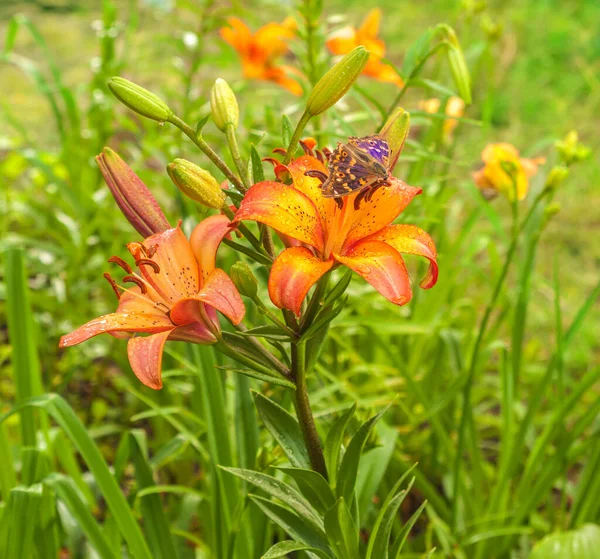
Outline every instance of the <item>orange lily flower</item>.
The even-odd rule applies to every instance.
[[[342,208],[338,207],[336,199],[324,198],[321,193],[321,180],[304,175],[306,171],[327,172],[323,164],[316,158],[306,155],[297,159],[286,167],[293,180],[293,186],[268,181],[257,183],[248,190],[234,218],[234,223],[244,220],[252,220],[266,224],[287,238],[298,241],[302,244],[285,249],[276,259],[271,269],[268,286],[271,299],[277,307],[290,310],[299,317],[302,303],[311,287],[326,273],[336,265],[345,265],[360,275],[391,302],[401,306],[408,303],[412,296],[408,274],[400,252],[425,256],[430,262],[428,273],[420,285],[426,289],[433,287],[437,280],[436,248],[429,235],[414,225],[390,225],[421,190],[408,185],[396,178],[391,178],[389,185],[375,190],[370,200],[363,200],[356,209],[354,202],[358,193],[341,198]]]
[[[108,260],[121,266],[127,274],[122,281],[135,284],[130,288],[119,287],[109,274],[105,274],[120,300],[116,312],[96,318],[61,338],[60,347],[73,346],[101,333],[108,333],[116,337],[129,337],[127,334],[146,333],[151,335],[130,337],[128,343],[128,357],[133,371],[143,384],[154,389],[162,388],[161,366],[164,343],[168,340],[184,341],[201,344],[214,344],[220,336],[220,327],[216,311],[220,311],[235,324],[241,323],[245,312],[243,302],[233,283],[224,271],[215,267],[215,254],[220,241],[230,230],[230,222],[224,215],[208,217],[195,228],[189,241],[179,227],[168,229],[150,236],[142,242],[129,243],[127,247],[140,272],[134,272],[128,264],[117,256]]]
[[[458,124],[457,118],[461,118],[464,114],[465,102],[459,97],[455,96],[451,96],[446,103],[445,114],[449,117],[454,117],[444,120],[442,131],[443,137],[447,140],[451,139],[454,130]],[[437,98],[430,98],[419,103],[419,108],[430,114],[435,114],[439,111],[441,104],[440,100]]]
[[[292,17],[286,18],[282,24],[268,23],[253,34],[246,24],[238,18],[233,17],[228,19],[229,27],[225,27],[220,30],[221,37],[237,51],[241,59],[244,77],[248,79],[255,79],[275,82],[295,95],[302,95],[302,88],[298,82],[289,76],[290,72],[298,74],[297,70],[289,66],[276,64],[276,60],[289,50],[287,42],[295,36],[296,24]]]
[[[325,43],[332,54],[337,55],[343,55],[351,51],[358,46],[363,46],[370,51],[370,57],[362,73],[379,81],[393,83],[401,88],[404,82],[391,66],[385,64],[381,61],[385,56],[386,48],[384,42],[378,37],[382,12],[378,7],[369,12],[358,29],[348,26],[334,33]]]
[[[537,172],[539,165],[545,163],[545,158],[541,157],[531,159],[521,158],[517,149],[509,143],[488,144],[481,154],[484,166],[473,174],[474,181],[487,198],[494,197],[500,192],[505,194],[509,200],[514,200],[516,194],[517,200],[522,200],[526,197],[529,186],[529,178],[534,176]]]

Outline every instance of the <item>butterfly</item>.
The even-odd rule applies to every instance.
[[[387,140],[379,135],[375,134],[363,137],[350,137],[345,145],[340,142],[329,158],[329,174],[321,187],[323,196],[327,198],[338,198],[369,189],[373,190],[386,183],[389,178],[390,158],[390,149]]]

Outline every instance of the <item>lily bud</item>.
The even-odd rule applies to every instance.
[[[380,131],[380,135],[388,141],[389,148],[394,161],[390,161],[390,169],[393,169],[402,150],[410,128],[410,113],[406,112],[403,108],[399,107],[393,113]]]
[[[132,110],[137,113],[148,118],[161,122],[167,121],[172,114],[171,110],[165,102],[153,93],[142,87],[130,81],[120,77],[113,77],[108,82],[109,89],[118,100]]]
[[[336,64],[318,81],[310,95],[307,104],[306,113],[313,117],[320,114],[335,104],[338,100],[342,98],[359,76],[367,62],[369,58],[369,51],[362,46],[358,46],[346,55]]]
[[[238,289],[239,293],[252,299],[256,298],[258,287],[258,282],[249,266],[245,262],[238,261],[230,268],[230,277],[236,288]]]
[[[217,209],[221,209],[225,203],[226,195],[222,190],[218,182],[209,172],[186,160],[177,158],[167,166],[167,171],[173,182],[181,192],[193,200],[207,207]]]
[[[556,202],[548,204],[544,210],[541,226],[542,230],[546,228],[554,216],[560,212],[561,208],[560,204]]]
[[[120,210],[137,232],[145,238],[172,228],[156,200],[144,183],[122,159],[116,152],[106,146],[102,153],[97,156],[96,160],[104,179],[110,190]]]
[[[228,125],[232,125],[234,129],[237,128],[239,121],[239,107],[235,95],[226,81],[218,77],[211,91],[210,98],[212,117],[216,125],[221,131],[225,131]]]
[[[471,91],[471,80],[467,64],[464,55],[455,32],[450,26],[443,24],[439,26],[442,31],[448,43],[447,52],[447,57],[453,80],[462,98],[467,104],[471,104],[472,100]]]
[[[546,179],[545,188],[552,190],[555,190],[567,177],[569,173],[569,169],[563,165],[559,165],[552,168]]]
[[[591,149],[587,146],[579,141],[578,132],[575,130],[571,130],[562,141],[557,141],[555,145],[564,164],[568,166],[583,160],[589,157],[591,153]]]

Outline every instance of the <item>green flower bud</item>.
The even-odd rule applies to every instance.
[[[556,202],[547,205],[544,211],[541,226],[542,230],[546,228],[554,216],[560,212],[561,208],[560,204]]]
[[[306,112],[311,116],[315,116],[323,112],[335,104],[338,100],[342,98],[359,76],[367,62],[369,57],[369,51],[360,45],[347,54],[324,75],[318,82],[311,93],[307,103]]]
[[[258,287],[258,282],[249,266],[245,262],[238,261],[230,268],[230,277],[236,287],[241,294],[252,299],[256,298]]]
[[[448,61],[453,79],[461,98],[465,101],[466,104],[471,104],[472,100],[471,91],[471,80],[467,64],[462,50],[454,29],[444,23],[438,26],[448,44],[446,52]]]
[[[545,187],[548,189],[556,189],[565,180],[569,173],[569,171],[567,167],[563,165],[560,165],[553,168],[547,176],[546,181]]]
[[[172,114],[171,110],[164,101],[154,94],[146,89],[130,81],[120,77],[113,77],[108,82],[108,87],[115,97],[122,103],[135,112],[148,118],[161,122],[167,121]]]
[[[555,142],[556,147],[559,153],[559,155],[563,163],[568,166],[583,160],[589,157],[591,153],[591,149],[587,146],[579,141],[578,132],[575,130],[571,130],[563,140]]]
[[[207,171],[186,160],[177,158],[167,166],[167,171],[174,184],[178,187],[180,191],[193,200],[207,207],[217,209],[221,209],[225,202],[226,196],[216,179]]]
[[[226,81],[218,77],[211,91],[210,98],[212,117],[217,127],[223,132],[228,125],[233,125],[234,129],[237,128],[239,121],[239,107],[235,95]]]
[[[380,135],[388,141],[389,148],[393,158],[390,162],[390,169],[393,169],[402,150],[410,128],[410,113],[406,112],[403,108],[399,107],[393,113],[380,131]]]

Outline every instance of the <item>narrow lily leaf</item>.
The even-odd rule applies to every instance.
[[[254,392],[254,400],[259,414],[265,425],[271,434],[276,440],[287,456],[292,466],[305,469],[310,469],[310,461],[306,449],[300,427],[296,419],[280,406],[265,396],[257,392]]]
[[[258,421],[250,388],[250,383],[247,377],[243,375],[235,375],[235,382],[236,386],[235,395],[235,430],[237,438],[238,460],[238,464],[244,468],[249,469],[255,468],[256,459],[260,445],[259,438]]]
[[[0,423],[4,422],[8,417],[26,407],[39,407],[49,413],[74,443],[92,473],[109,509],[114,516],[120,531],[130,547],[131,552],[136,558],[153,559],[139,526],[119,486],[111,473],[98,448],[90,437],[85,428],[75,413],[62,397],[56,394],[45,394],[21,404],[0,417]]]
[[[337,304],[333,303],[323,308],[317,317],[313,325],[304,332],[301,337],[301,341],[307,341],[309,340],[318,334],[334,320],[341,312],[344,308],[347,300],[347,296],[337,301]]]
[[[291,121],[287,115],[282,115],[282,140],[284,146],[288,146],[290,142],[294,132],[294,127]]]
[[[282,329],[274,325],[264,325],[254,328],[250,329],[244,332],[238,332],[241,336],[257,337],[279,341],[289,341],[291,337],[284,332],[283,333]]]
[[[312,547],[319,549],[324,552],[330,557],[333,557],[323,533],[317,530],[288,509],[269,500],[252,494],[248,496],[268,517],[286,532],[294,539]]]
[[[315,471],[297,468],[280,467],[279,469],[294,479],[298,486],[301,492],[308,500],[315,509],[323,515],[335,504],[335,498],[330,486],[322,475]]]
[[[208,122],[210,118],[210,113],[200,119],[196,127],[196,136],[199,137],[201,136],[203,129]]]
[[[250,160],[252,168],[253,183],[263,182],[265,179],[261,158],[254,144],[251,144],[250,153]]]
[[[5,503],[8,501],[11,489],[17,485],[16,476],[10,448],[4,425],[0,425],[0,456],[6,457],[5,458],[0,465],[0,495]]]
[[[401,551],[412,528],[416,522],[426,505],[428,501],[425,501],[410,518],[403,527],[401,531],[396,538],[393,545],[390,555],[390,559],[400,559]]]
[[[407,50],[404,57],[403,65],[401,71],[401,75],[405,81],[412,77],[413,73],[426,56],[428,52],[430,43],[434,35],[434,29],[429,29],[424,33],[415,41],[411,45]]]
[[[365,445],[373,427],[389,407],[389,404],[377,414],[365,422],[357,431],[350,442],[340,465],[336,487],[336,495],[343,498],[348,502],[352,502],[360,458]]]
[[[98,524],[83,499],[78,488],[72,479],[64,475],[58,473],[54,473],[44,479],[43,483],[51,487],[56,493],[58,497],[65,505],[84,533],[98,555],[102,559],[117,559]]]
[[[597,559],[600,548],[600,526],[592,524],[587,524],[576,530],[551,534],[543,539],[535,545],[528,559],[546,559],[552,557],[552,559]]]
[[[334,287],[330,291],[326,296],[324,300],[325,305],[332,303],[338,299],[344,294],[350,283],[352,279],[353,275],[353,271],[349,269],[346,272]]]
[[[270,383],[272,384],[294,389],[296,388],[292,382],[280,377],[273,376],[269,375],[250,369],[237,368],[227,367],[218,367],[219,369],[224,371],[228,371],[239,374],[264,382]]]
[[[335,487],[336,483],[339,460],[341,447],[345,431],[350,420],[356,410],[356,402],[341,416],[337,419],[330,429],[326,438],[324,449],[324,456],[330,480],[332,486]]]
[[[222,469],[246,481],[287,505],[299,516],[319,530],[323,529],[323,523],[310,504],[306,499],[291,486],[271,476],[256,471],[243,469],[222,467]]]
[[[42,484],[37,484],[29,487],[18,486],[12,489],[10,497],[2,518],[3,529],[7,529],[5,548],[0,550],[0,556],[7,559],[21,559],[33,557],[34,531],[39,509],[42,499]]]
[[[279,542],[272,546],[260,559],[275,559],[285,557],[290,553],[297,551],[309,551],[321,558],[326,559],[330,556],[318,549],[305,544],[290,540],[284,540],[286,541]]]
[[[340,498],[331,510],[325,515],[325,527],[328,539],[337,559],[359,559],[359,534],[351,514],[343,498]]]

